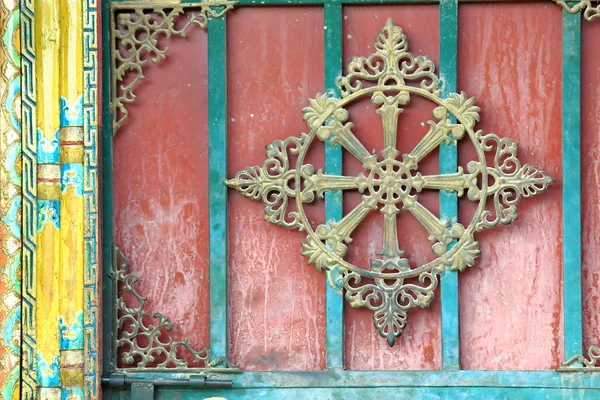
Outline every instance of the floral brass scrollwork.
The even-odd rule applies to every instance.
[[[129,272],[129,262],[118,248],[115,247],[113,257],[113,273],[111,274],[117,285],[121,285],[121,292],[117,299],[117,327],[121,332],[117,339],[116,350],[122,350],[120,357],[124,364],[146,369],[187,368],[198,368],[214,370],[226,370],[231,373],[239,371],[236,366],[223,357],[213,358],[211,350],[207,348],[197,351],[192,348],[187,339],[176,342],[167,334],[173,329],[168,319],[159,313],[154,314],[153,319],[144,308],[148,298],[139,294],[135,287],[140,278]],[[191,366],[185,359],[180,358],[186,354],[191,355],[192,359]],[[135,304],[127,304],[127,300]]]
[[[568,360],[561,364],[561,366],[556,370],[559,372],[600,372],[600,347],[593,345],[588,348],[588,356],[587,360],[583,355],[577,355],[572,357]]]
[[[452,94],[447,98],[441,98],[440,82],[435,73],[435,64],[426,57],[416,57],[408,51],[408,42],[400,27],[389,20],[375,42],[375,53],[367,57],[355,57],[348,66],[348,74],[338,81],[341,98],[318,94],[302,112],[311,133],[276,141],[266,147],[267,159],[262,166],[252,166],[240,172],[225,183],[247,197],[265,204],[265,219],[271,223],[306,232],[308,236],[302,246],[302,254],[319,270],[329,270],[339,265],[346,300],[354,307],[366,307],[374,312],[374,325],[391,347],[406,325],[408,311],[416,307],[427,308],[432,300],[441,275],[447,265],[455,272],[474,265],[480,251],[473,233],[502,224],[509,224],[517,218],[516,205],[522,197],[530,197],[545,191],[554,180],[536,166],[521,164],[517,157],[517,144],[508,139],[474,130],[481,109],[464,93]],[[379,210],[384,220],[383,248],[366,269],[343,260],[355,229],[368,214]],[[398,118],[415,95],[434,102],[433,119],[427,122],[428,130],[422,139],[410,153],[401,155],[396,147]],[[362,163],[364,172],[356,176],[333,176],[304,163],[307,151],[315,139],[339,145]],[[352,131],[354,125],[349,121],[348,104],[369,95],[383,121],[384,149],[378,154],[370,153]],[[479,160],[469,162],[465,171],[461,167],[453,174],[423,175],[418,171],[420,162],[443,143],[453,144],[465,137],[470,138]],[[397,215],[408,211],[427,230],[436,260],[413,268],[398,244]],[[341,219],[313,227],[304,212],[304,205],[324,196],[324,191],[355,190],[362,193],[362,202]],[[468,226],[437,217],[419,201],[419,194],[426,190],[449,190],[478,203],[476,211]],[[295,201],[295,210],[289,209],[289,201]],[[291,157],[296,159],[294,168]]]
[[[169,48],[158,43],[160,38],[170,38],[174,36],[184,37],[189,29],[194,26],[206,29],[209,18],[219,18],[234,7],[237,1],[221,0],[205,0],[198,3],[189,3],[182,5],[164,6],[154,6],[139,4],[118,3],[112,23],[113,41],[112,53],[113,87],[112,93],[113,135],[120,128],[129,115],[127,106],[135,101],[134,89],[144,78],[143,69],[150,59],[153,64],[165,59]],[[177,19],[184,16],[188,17],[180,26],[176,26]],[[133,78],[126,79],[129,73],[133,73]],[[190,9],[189,15],[185,15],[186,9]]]
[[[586,21],[591,21],[595,19],[600,19],[600,4],[593,5],[591,0],[584,0],[580,1],[574,5],[570,7],[566,0],[555,0],[556,3],[564,8],[568,12],[572,14],[578,13],[583,11],[583,15]]]

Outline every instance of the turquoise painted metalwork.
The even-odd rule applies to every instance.
[[[327,272],[326,293],[326,365],[328,369],[344,368],[344,340],[343,297],[341,279],[338,269],[335,268]],[[324,5],[324,24],[327,28],[324,32],[324,59],[325,65],[324,78],[326,91],[334,96],[340,96],[336,82],[342,73],[342,7],[339,2],[335,1]],[[333,175],[342,175],[342,148],[338,145],[332,146],[328,141],[325,145],[325,173]],[[335,192],[325,192],[325,220],[340,220],[343,216],[343,196],[341,191]]]
[[[522,400],[526,399],[545,400],[587,399],[598,399],[599,394],[597,390],[589,389],[572,390],[537,388],[505,388],[473,387],[451,388],[444,387],[438,388],[414,388],[398,387],[372,388],[314,388],[281,388],[277,389],[271,388],[235,390],[203,390],[199,398],[210,399],[244,400],[251,399],[284,400],[320,400],[353,399],[370,400],[393,399],[457,400],[472,399],[499,400]],[[155,392],[155,400],[170,400],[174,398],[181,400],[198,399],[199,391],[189,390],[159,390]],[[120,399],[129,399],[130,397],[126,395]]]
[[[581,26],[581,14],[573,14],[563,11],[563,30],[562,34],[563,66],[562,120],[563,132],[562,148],[563,182],[563,276],[564,330],[564,358],[568,359],[582,352],[582,301],[581,266],[581,173],[580,104]]]
[[[442,368],[446,370],[460,370],[459,306],[458,287],[458,273],[450,271],[450,267],[446,266],[445,274],[441,279],[440,291],[441,299]],[[440,5],[440,74],[443,84],[443,98],[457,91],[457,62],[458,30],[458,0],[441,0]],[[439,150],[440,168],[440,174],[451,174],[457,171],[458,158],[456,141],[452,140],[450,144],[442,143]],[[441,190],[440,195],[440,219],[449,218],[453,224],[457,222],[458,210],[458,204],[456,192]]]
[[[226,357],[228,353],[227,310],[228,289],[227,280],[227,187],[223,184],[227,177],[227,89],[226,44],[226,16],[221,18],[210,19],[208,23],[208,85],[209,101],[208,105],[209,131],[209,207],[210,239],[209,261],[210,287],[210,346],[215,357]]]

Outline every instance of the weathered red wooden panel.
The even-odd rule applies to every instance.
[[[600,345],[600,287],[599,283],[600,277],[600,171],[600,54],[598,50],[598,39],[600,35],[600,24],[584,22],[582,28],[582,105],[581,109],[582,125],[582,212],[583,234],[582,240],[583,260],[584,350],[593,345]]]
[[[307,234],[272,225],[263,220],[264,205],[233,193],[229,199],[230,331],[232,361],[245,370],[316,370],[325,368],[325,278],[301,256],[301,245]],[[301,112],[308,99],[323,91],[323,10],[317,7],[253,8],[240,8],[228,16],[228,27],[229,177],[250,165],[261,165],[265,158],[264,146],[271,142],[308,131]],[[322,222],[324,217],[324,207],[321,201],[321,206],[309,207],[309,218]],[[323,167],[323,146],[307,161],[319,168]]]
[[[460,303],[461,361],[464,369],[548,369],[557,367],[563,358],[561,296],[562,252],[561,229],[561,9],[550,3],[528,4],[463,4],[459,9],[459,88],[477,99],[477,104],[482,107],[480,129],[513,139],[519,143],[519,159],[539,165],[558,181],[542,197],[523,200],[518,206],[520,219],[508,227],[502,227],[479,234],[482,256],[478,259],[477,267],[460,276]],[[464,223],[471,219],[473,208],[463,198],[460,204],[460,217]],[[463,144],[460,149],[460,162],[463,166],[475,155]]]
[[[373,313],[366,309],[345,308],[345,360],[347,368],[355,370],[435,369],[441,368],[441,353],[439,299],[438,294],[430,310],[418,310],[410,312],[407,327],[392,349],[373,326]],[[344,8],[343,34],[344,46],[344,66],[355,56],[367,56],[374,52],[373,43],[389,17],[408,35],[409,51],[417,55],[427,55],[437,64],[439,60],[439,13],[437,5],[398,5],[394,6],[354,6]],[[352,235],[354,241],[349,246],[347,260],[368,269],[369,262],[382,247],[383,231],[383,219],[379,213],[372,212]],[[403,153],[410,152],[428,130],[424,123],[432,118],[433,103],[415,97],[399,119],[398,138],[398,148]],[[408,212],[400,212],[398,221],[399,243],[414,267],[433,259],[431,244],[426,241],[428,234]],[[383,138],[381,120],[370,100],[366,99],[349,108],[351,121],[357,126],[352,130],[370,151],[380,152],[383,148]],[[362,166],[347,152],[344,157],[344,174],[354,176],[362,172]],[[437,173],[439,166],[436,152],[419,164],[419,171],[425,174]],[[438,193],[419,194],[424,204],[437,214],[439,209]],[[360,200],[360,193],[351,193],[344,196],[344,212],[348,213]]]
[[[146,79],[136,88],[137,101],[129,107],[130,117],[114,137],[114,174],[115,242],[130,260],[134,271],[141,277],[138,287],[141,294],[148,296],[148,312],[152,315],[157,311],[169,317],[174,327],[172,335],[175,339],[189,338],[190,343],[197,348],[208,346],[208,229],[207,90],[206,31],[191,28],[186,38],[174,38],[168,42],[169,51],[165,60],[145,68]]]

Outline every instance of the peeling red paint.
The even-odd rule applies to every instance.
[[[463,369],[554,369],[563,360],[562,331],[562,299],[561,140],[561,8],[549,4],[463,4],[459,9],[459,89],[477,98],[477,103],[482,109],[479,129],[511,138],[519,143],[520,162],[537,164],[557,180],[543,196],[523,200],[518,206],[520,219],[507,227],[502,226],[478,235],[482,253],[476,267],[460,275],[460,309],[461,361]],[[474,210],[468,200],[460,199],[460,219],[467,224]],[[464,165],[475,156],[470,146],[460,146],[459,163]]]
[[[177,340],[188,338],[192,346],[199,349],[208,346],[208,229],[207,90],[206,31],[199,29],[189,29],[186,39],[174,38],[168,42],[169,51],[166,59],[154,65],[150,63],[143,69],[146,79],[136,88],[137,100],[128,107],[131,116],[114,137],[114,180],[115,242],[131,262],[131,270],[139,275],[138,292],[148,297],[147,310],[150,315],[159,312],[171,319],[174,329],[170,336]]]
[[[231,360],[245,370],[316,370],[325,369],[325,276],[307,263],[301,255],[301,245],[307,234],[296,231],[289,231],[264,221],[264,205],[232,193],[229,199],[229,226],[230,316]],[[307,100],[323,90],[323,20],[322,9],[316,7],[262,8],[258,9],[239,8],[228,16],[229,177],[251,165],[261,165],[265,158],[264,146],[274,141],[306,132],[308,128],[302,119],[301,109],[307,105]],[[319,222],[323,221],[324,202],[319,201],[320,205],[306,208],[309,218]],[[323,146],[314,150],[306,161],[323,169]]]
[[[596,23],[582,22],[582,105],[581,109],[582,125],[582,188],[582,213],[583,235],[582,239],[583,265],[582,269],[583,277],[583,305],[584,347],[586,351],[592,345],[600,345],[600,281],[600,210],[600,73],[600,54],[598,50],[598,39],[600,35],[600,25]]]

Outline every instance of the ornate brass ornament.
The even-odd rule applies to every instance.
[[[556,370],[559,372],[600,372],[600,347],[593,345],[588,349],[588,356],[587,360],[583,355],[577,355],[572,357],[568,360],[561,364],[561,366]]]
[[[564,8],[568,12],[574,14],[583,11],[583,15],[586,21],[591,21],[595,19],[600,18],[600,3],[598,3],[594,6],[592,3],[592,0],[582,0],[573,6],[569,6],[565,0],[555,0],[556,3]]]
[[[128,117],[127,105],[135,101],[134,89],[144,78],[143,69],[150,59],[153,64],[165,59],[169,48],[161,45],[158,39],[174,36],[185,37],[186,33],[191,26],[207,27],[209,18],[219,18],[234,7],[237,1],[219,0],[206,0],[196,3],[155,5],[139,3],[120,3],[112,6],[115,10],[112,20],[112,68],[113,72],[112,93],[113,135],[115,134]],[[186,21],[179,25],[176,20],[185,17]],[[189,15],[184,14],[189,9]],[[134,77],[128,77],[130,72]]]
[[[348,66],[348,74],[338,81],[341,98],[318,94],[302,111],[311,133],[276,141],[266,147],[267,159],[262,166],[252,166],[240,172],[225,184],[247,197],[265,204],[265,220],[289,228],[307,232],[302,254],[319,270],[329,270],[339,265],[345,297],[352,307],[366,307],[374,312],[374,325],[391,347],[406,325],[408,311],[415,307],[427,308],[432,301],[440,276],[448,265],[453,271],[462,271],[468,266],[473,266],[479,254],[479,245],[472,235],[478,231],[514,221],[517,217],[516,205],[522,197],[530,197],[545,191],[554,180],[536,166],[521,164],[517,157],[517,144],[508,139],[474,130],[480,111],[473,98],[469,98],[463,93],[441,98],[440,82],[435,74],[435,65],[426,57],[416,57],[408,51],[408,40],[400,28],[389,19],[375,42],[375,52],[368,57],[355,57]],[[353,231],[369,213],[378,210],[383,215],[384,227],[383,248],[365,269],[344,260]],[[421,96],[436,104],[433,113],[434,120],[427,121],[428,131],[412,151],[401,156],[396,147],[398,118],[414,96]],[[339,145],[363,163],[364,172],[354,177],[328,175],[303,161],[314,138]],[[421,175],[418,163],[442,143],[454,144],[465,136],[471,139],[479,160],[469,162],[466,171],[459,167],[456,173],[443,175]],[[385,148],[377,155],[368,151],[352,131],[354,126],[345,107],[364,96],[369,96],[382,119]],[[469,226],[439,218],[421,204],[418,199],[420,191],[433,189],[453,191],[479,203]],[[436,260],[413,268],[398,245],[397,215],[403,211],[411,213],[427,231]],[[313,228],[304,211],[304,205],[324,196],[324,191],[357,190],[363,194],[361,203],[339,221],[330,221]],[[289,210],[289,202],[295,200],[295,210]],[[492,165],[487,164],[486,155],[491,155]],[[292,162],[291,157],[296,157],[295,168]]]
[[[152,318],[144,309],[147,297],[140,295],[134,285],[141,279],[134,274],[129,273],[129,262],[118,248],[115,248],[113,254],[113,272],[111,276],[119,290],[119,283],[122,291],[114,290],[117,294],[116,309],[117,329],[121,330],[121,334],[117,337],[116,350],[122,349],[121,360],[124,364],[135,365],[137,369],[200,368],[213,371],[225,370],[229,372],[239,372],[238,368],[224,357],[213,358],[211,350],[207,348],[197,351],[190,346],[187,339],[176,342],[167,334],[174,329],[168,319],[159,313],[154,314]],[[190,366],[186,360],[180,357],[188,353],[194,358]],[[134,299],[135,305],[128,305],[127,300]]]

